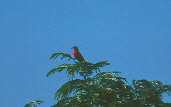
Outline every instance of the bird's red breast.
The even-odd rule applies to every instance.
[[[75,49],[74,48],[73,54],[76,59],[77,53]]]

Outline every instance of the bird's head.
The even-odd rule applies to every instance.
[[[77,46],[74,46],[73,49],[77,51],[79,50]]]

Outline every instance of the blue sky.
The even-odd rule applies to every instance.
[[[170,15],[171,8],[171,0],[4,0],[0,2],[0,47],[1,51],[0,58],[1,69],[0,82],[1,86],[0,87],[0,105],[3,107],[23,107],[24,104],[32,100],[43,100],[46,102],[40,107],[47,107],[55,103],[54,96],[55,90],[59,88],[67,79],[64,73],[58,73],[48,78],[46,76],[47,72],[54,67],[63,62],[59,60],[55,61],[49,61],[50,55],[55,52],[62,52],[72,53],[71,47],[76,45],[80,47],[80,51],[88,61],[95,62],[106,60],[111,61],[111,66],[105,68],[106,71],[113,71],[118,70],[122,72],[122,76],[126,77],[129,81],[136,79],[158,80],[166,84],[171,84],[171,13]],[[167,97],[166,101],[170,101]]]

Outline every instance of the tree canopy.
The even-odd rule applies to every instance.
[[[171,85],[166,85],[161,82],[156,80],[152,81],[144,80],[132,80],[132,83],[129,83],[126,78],[120,76],[120,72],[116,72],[104,71],[102,72],[101,68],[109,65],[111,64],[107,61],[101,61],[96,63],[86,62],[88,61],[80,62],[75,60],[70,54],[66,53],[55,53],[49,58],[51,59],[55,59],[55,60],[60,57],[62,58],[60,59],[67,59],[69,63],[64,63],[54,68],[47,73],[47,77],[49,77],[53,74],[57,72],[65,72],[69,79],[69,81],[62,85],[56,92],[54,96],[56,100],[56,104],[54,104],[50,107],[171,107],[171,103],[165,103],[162,99],[162,95],[166,92],[169,96],[171,92]],[[42,102],[38,101],[36,102],[31,102],[24,107],[35,107]]]

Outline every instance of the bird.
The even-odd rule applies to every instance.
[[[73,49],[73,54],[74,58],[78,60],[80,62],[84,62],[85,60],[81,53],[80,52],[78,47],[76,46],[74,46]]]
[[[76,46],[74,46],[73,49],[73,54],[74,58],[80,62],[80,63],[84,63],[82,67],[81,68],[81,72],[80,73],[84,78],[86,81],[86,76],[85,71],[87,71],[86,68],[87,70],[86,62],[84,58],[80,52],[78,47]]]

